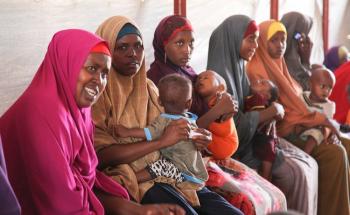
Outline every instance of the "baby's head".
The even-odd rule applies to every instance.
[[[278,96],[279,92],[277,87],[272,81],[264,79],[261,79],[253,81],[250,85],[251,93],[252,94],[260,94],[264,96],[268,101],[268,104],[270,104],[278,99]]]
[[[311,94],[310,92],[310,98],[312,101],[319,102],[326,102],[331,93],[332,90],[335,84],[335,77],[333,73],[328,69],[324,67],[320,67],[311,70],[311,76],[309,82]]]
[[[190,109],[192,102],[192,85],[191,81],[187,78],[178,74],[171,74],[165,76],[161,78],[158,84],[159,92],[159,103],[164,107],[165,113],[174,114],[182,114],[186,112]]]
[[[214,96],[219,92],[223,92],[226,91],[226,83],[224,79],[219,75],[215,72],[211,70],[207,70],[202,72],[198,75],[198,76],[196,80],[195,87],[196,92],[203,98],[210,98]]]

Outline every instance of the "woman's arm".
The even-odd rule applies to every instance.
[[[166,147],[170,146],[180,141],[188,138],[189,125],[185,119],[179,119],[181,120],[172,121],[165,130],[163,134],[159,139],[152,141],[142,141],[137,143],[127,144],[113,144],[100,150],[98,153],[99,163],[99,168],[103,168],[107,166],[112,166],[120,164],[126,164],[134,161],[145,155],[160,149]]]
[[[284,110],[283,106],[278,103],[274,102],[269,106],[269,107],[263,110],[259,111],[259,124],[266,122],[272,121],[274,119],[280,120],[283,119],[284,115]]]

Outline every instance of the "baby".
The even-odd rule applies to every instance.
[[[196,125],[197,116],[195,114],[188,112],[192,102],[192,84],[190,80],[177,74],[172,74],[164,77],[158,82],[159,94],[159,104],[164,107],[164,113],[157,117],[152,124],[143,129],[141,128],[134,128],[128,129],[119,125],[117,133],[124,137],[133,137],[146,138],[148,141],[156,139],[160,137],[167,126],[173,120],[182,119],[186,119],[191,126],[190,139],[178,142],[174,145],[164,148],[160,150],[162,156],[170,160],[180,171],[183,179],[176,181],[179,182],[185,181],[195,185],[199,188],[204,186],[205,181],[207,181],[208,176],[202,156],[192,141],[191,136],[196,134],[195,130],[198,128]],[[166,174],[159,174],[164,176]]]
[[[236,151],[238,147],[238,138],[236,128],[232,117],[233,113],[227,113],[231,115],[226,119],[222,119],[225,117],[221,117],[214,122],[210,123],[208,130],[212,132],[212,142],[208,145],[208,149],[214,158],[219,160],[228,158],[232,156]],[[208,70],[199,74],[196,80],[195,86],[195,90],[198,95],[202,97],[209,107],[210,108],[215,105],[221,93],[226,92],[226,83],[224,79],[214,71]]]
[[[335,83],[335,77],[333,73],[328,69],[323,67],[313,68],[309,82],[310,90],[303,93],[304,101],[310,111],[317,111],[323,113],[330,119],[332,119],[335,112],[335,103],[327,98],[330,96],[330,95]],[[316,145],[318,145],[328,138],[327,136],[324,136],[323,127],[318,127],[305,130],[301,133],[300,138],[306,141],[304,148],[304,151],[309,154],[310,154]]]
[[[276,121],[272,120],[271,122],[265,123],[259,126],[252,140],[253,146],[253,151],[256,157],[262,161],[262,163],[259,169],[259,174],[267,180],[271,180],[271,168],[276,156],[276,150],[275,150],[278,139],[276,133]],[[277,100],[278,96],[278,89],[276,85],[270,81],[262,79],[264,80],[257,80],[251,83],[250,87],[251,95],[245,98],[245,104],[244,108],[246,112],[249,111],[259,111],[264,109],[268,107]]]

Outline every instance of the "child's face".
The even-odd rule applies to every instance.
[[[251,87],[251,93],[254,94],[258,93],[263,95],[269,100],[271,97],[271,90],[273,86],[271,82],[269,80],[261,79],[262,80],[258,80],[251,82],[250,89]]]
[[[321,72],[323,73],[318,73],[312,76],[310,80],[310,89],[311,93],[310,97],[317,102],[326,102],[328,98],[330,95],[335,83],[331,76],[325,72]]]
[[[212,71],[208,70],[208,71],[201,72],[197,78],[195,85],[195,89],[198,94],[203,97],[211,96],[216,95],[216,93],[224,90],[224,88],[215,77],[215,73]]]

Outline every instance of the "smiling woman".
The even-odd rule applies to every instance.
[[[87,58],[79,74],[77,82],[77,87],[75,97],[76,102],[79,107],[88,107],[95,103],[103,91],[107,83],[107,79],[111,63],[111,57],[106,55],[102,55],[98,53],[91,53]],[[98,45],[91,51],[102,49],[103,45]]]
[[[47,53],[42,63],[29,87],[10,109],[0,119],[0,132],[3,138],[4,152],[8,169],[8,176],[20,203],[23,214],[70,214],[79,212],[83,214],[104,214],[104,209],[100,202],[92,191],[93,188],[105,195],[107,194],[115,197],[119,200],[128,199],[128,194],[122,187],[104,175],[96,171],[97,160],[92,143],[92,125],[90,113],[90,107],[96,100],[106,86],[105,74],[111,66],[111,59],[107,44],[98,37],[83,30],[71,29],[56,33],[49,45]]]

